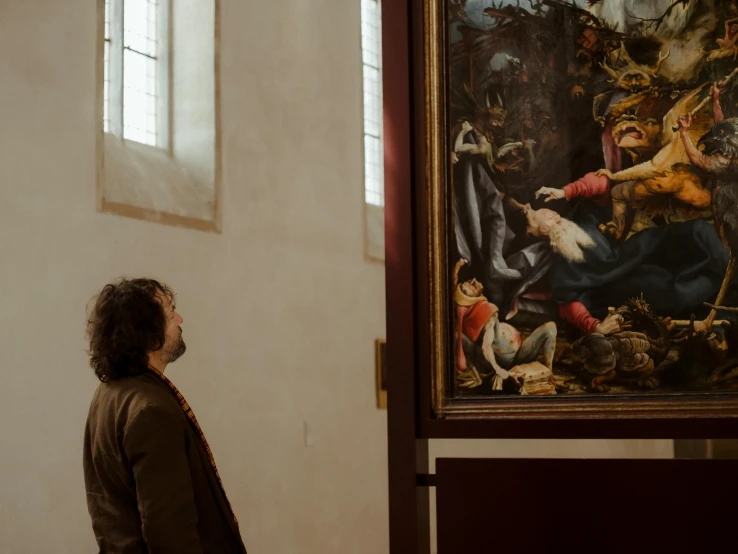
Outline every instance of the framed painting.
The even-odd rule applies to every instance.
[[[677,0],[426,0],[424,4],[424,49],[425,133],[432,404],[435,418],[636,418],[733,417],[738,414],[738,287],[734,286],[738,248],[738,9],[735,1]]]

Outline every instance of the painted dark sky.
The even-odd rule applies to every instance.
[[[466,15],[481,27],[485,27],[490,22],[490,18],[483,15],[483,10],[493,4],[492,0],[468,0],[465,9]],[[530,9],[531,7],[531,0],[520,0],[519,3],[520,7]],[[503,5],[518,5],[518,0],[503,0]],[[574,0],[574,4],[575,4],[581,7],[586,7],[586,0]],[[499,5],[499,0],[495,0],[494,4]]]

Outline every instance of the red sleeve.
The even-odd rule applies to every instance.
[[[584,305],[578,301],[571,302],[559,305],[559,312],[561,317],[582,331],[591,334],[596,332],[595,328],[601,321],[593,317]]]
[[[609,179],[605,176],[598,176],[594,173],[590,172],[580,179],[569,184],[563,187],[567,200],[576,197],[585,197],[590,198],[603,196],[609,194]]]

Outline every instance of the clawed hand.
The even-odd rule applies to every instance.
[[[723,81],[719,81],[712,84],[710,89],[709,96],[712,98],[717,99],[722,92],[724,92],[726,85]]]
[[[690,113],[683,116],[680,116],[677,120],[677,125],[680,131],[684,131],[688,130],[691,126],[693,122],[693,117]]]
[[[506,370],[498,367],[499,368],[494,368],[496,373],[502,380],[506,380],[511,377],[510,373]]]
[[[563,189],[556,189],[548,187],[541,187],[535,194],[536,199],[540,198],[541,196],[545,196],[545,202],[549,202],[558,199],[565,198],[565,193]]]
[[[624,323],[624,319],[622,315],[618,314],[609,314],[603,321],[596,326],[595,332],[599,333],[603,335],[607,335],[621,331]]]
[[[604,176],[612,180],[613,178],[613,174],[610,170],[606,169],[601,169],[596,172],[597,177],[598,176]]]

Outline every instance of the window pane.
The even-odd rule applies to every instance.
[[[110,39],[110,0],[105,0],[105,12],[104,16],[105,22],[105,39]]]
[[[110,93],[110,29],[111,23],[110,0],[105,0],[104,13],[104,32],[105,36],[104,49],[104,79],[103,112],[103,123],[104,131],[108,133],[110,126],[110,117],[109,113]]]
[[[384,205],[384,187],[383,182],[384,172],[383,163],[384,159],[382,135],[383,110],[382,103],[381,44],[381,17],[380,4],[375,0],[361,0],[363,76],[364,98],[364,125],[365,165],[365,202],[380,206]]]
[[[157,0],[125,0],[124,7],[124,47],[149,56],[155,57],[157,53]]]
[[[156,103],[155,85],[156,81],[156,61],[151,59],[146,56],[130,50],[124,50],[124,82],[123,115],[124,127],[123,132],[124,138],[155,146],[157,144]]]
[[[108,133],[109,127],[109,104],[110,76],[109,72],[110,56],[110,42],[106,40],[104,44],[104,92],[103,103],[104,113],[103,115],[104,131]]]
[[[384,173],[382,143],[380,139],[365,134],[365,201],[368,203],[381,206],[383,203],[383,179]]]
[[[364,65],[364,115],[365,133],[378,137],[381,135],[382,114],[381,79],[379,69]]]
[[[379,3],[375,0],[362,0],[362,44],[364,63],[378,68],[381,64],[381,16]]]

